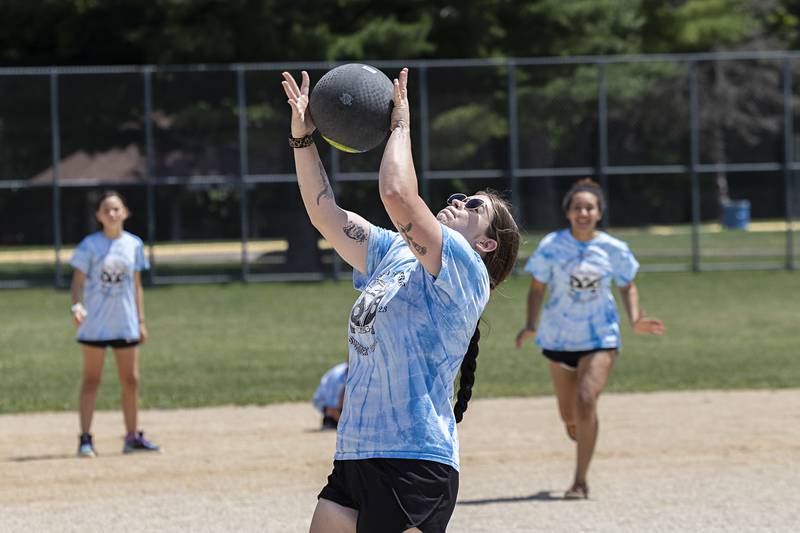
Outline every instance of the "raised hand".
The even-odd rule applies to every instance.
[[[391,129],[393,130],[400,126],[407,128],[410,126],[410,112],[407,91],[408,68],[403,68],[400,73],[399,77],[394,79],[394,90],[393,95],[394,105],[391,117]]]
[[[307,111],[309,100],[309,89],[310,83],[307,71],[301,71],[301,84],[299,87],[292,75],[287,72],[281,73],[284,79],[282,85],[288,98],[288,102],[292,110],[291,131],[292,137],[299,138],[312,134],[316,128],[310,115]]]

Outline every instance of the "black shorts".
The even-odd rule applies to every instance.
[[[415,526],[426,533],[445,532],[456,503],[459,477],[458,471],[450,466],[431,461],[414,459],[375,459],[335,461],[333,470],[318,497],[358,511],[357,533],[399,533]]]
[[[599,351],[607,351],[618,350],[615,346],[614,348],[598,348],[590,350],[580,351],[557,351],[545,349],[542,352],[545,357],[554,362],[568,369],[575,370],[577,369],[578,363],[581,358]]]
[[[138,346],[141,340],[138,339],[114,339],[110,340],[102,340],[98,341],[82,340],[78,340],[79,343],[85,345],[101,348],[111,347],[112,348],[128,348]]]

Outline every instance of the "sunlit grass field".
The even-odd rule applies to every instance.
[[[787,235],[791,244],[791,258],[794,266],[800,266],[800,224],[793,224],[792,232],[788,234],[785,220],[764,220],[751,223],[748,231],[727,230],[714,223],[701,224],[698,228],[699,269],[712,270],[742,267],[751,268],[784,268],[787,263]],[[156,283],[173,283],[174,276],[214,276],[232,280],[240,280],[242,248],[239,241],[188,241],[184,242],[159,242],[154,245]],[[627,241],[645,271],[687,271],[693,268],[692,226],[688,225],[609,228],[608,233]],[[51,246],[13,246],[0,248],[0,286],[15,282],[42,286],[53,285],[55,274],[55,253]],[[291,272],[293,268],[287,265],[287,242],[280,239],[247,242],[248,270],[253,275]],[[540,231],[523,234],[519,257],[521,266],[547,231]],[[60,283],[66,285],[72,272],[68,262],[73,246],[65,246],[60,253],[62,272]],[[333,275],[333,255],[328,244],[321,240],[323,274]]]
[[[141,369],[142,405],[150,409],[228,404],[262,404],[285,401],[308,401],[323,371],[346,357],[346,319],[356,294],[348,281],[313,283],[198,285],[147,288],[145,295],[150,341],[143,347]],[[800,326],[800,274],[793,271],[753,272],[643,273],[637,278],[645,310],[665,321],[668,333],[664,338],[634,336],[626,324],[623,330],[623,353],[607,387],[613,391],[644,391],[707,388],[765,388],[796,387],[800,382]],[[72,410],[76,408],[82,361],[70,320],[68,292],[44,288],[0,291],[0,413],[51,410]],[[475,393],[479,397],[514,395],[543,395],[552,393],[544,359],[532,345],[519,351],[513,348],[513,338],[522,323],[529,277],[514,277],[496,291],[485,314]],[[113,357],[108,357],[98,402],[101,409],[118,408],[119,390]]]

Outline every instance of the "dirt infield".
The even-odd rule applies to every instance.
[[[601,399],[601,436],[590,475],[591,501],[570,502],[559,499],[573,472],[573,449],[560,426],[553,398],[481,400],[472,402],[460,428],[462,460],[459,500],[449,532],[681,531],[798,531],[800,500],[800,390],[773,391],[701,392],[607,395]],[[287,404],[261,407],[150,411],[141,414],[143,426],[167,451],[161,455],[121,455],[121,413],[99,412],[94,429],[99,456],[95,461],[75,458],[77,414],[57,413],[0,416],[0,532],[59,531],[238,531],[307,532],[316,496],[330,470],[335,433],[317,431],[319,420],[309,404]]]

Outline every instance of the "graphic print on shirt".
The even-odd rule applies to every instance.
[[[102,269],[100,275],[100,280],[104,291],[117,293],[124,290],[124,283],[128,276],[128,269],[124,257],[109,254],[102,262]]]
[[[573,301],[578,302],[587,302],[595,300],[599,297],[599,292],[603,275],[602,271],[596,266],[587,262],[580,262],[569,272],[570,280],[570,296]]]
[[[351,310],[349,325],[350,335],[349,342],[360,355],[366,356],[375,349],[376,345],[374,338],[374,322],[379,312],[385,312],[389,300],[396,294],[398,289],[406,284],[407,276],[406,271],[387,271],[371,281],[364,289]],[[355,334],[368,334],[372,336],[370,345],[366,346],[354,337]]]

